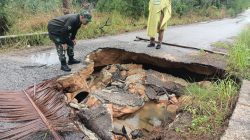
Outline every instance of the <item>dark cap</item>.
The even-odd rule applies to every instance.
[[[84,11],[80,12],[80,15],[85,17],[83,18],[87,18],[86,19],[87,22],[91,22],[92,20],[92,16],[87,10],[83,10]]]

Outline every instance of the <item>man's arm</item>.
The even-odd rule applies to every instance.
[[[75,37],[79,28],[75,28],[77,29],[73,30],[71,37],[71,40],[75,40]]]
[[[73,22],[71,18],[67,20],[66,24],[65,24],[63,29],[62,30],[62,42],[63,44],[74,45],[73,41],[70,39],[69,32],[72,28],[72,22]]]

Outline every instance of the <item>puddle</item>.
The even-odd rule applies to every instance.
[[[51,50],[53,51],[42,53],[31,55],[31,57],[30,58],[32,63],[44,64],[45,65],[51,65],[59,63],[59,61],[57,53],[55,50]]]
[[[120,119],[114,118],[114,126],[119,127],[126,126],[127,131],[132,131],[136,129],[142,129],[147,131],[151,131],[155,128],[153,127],[159,126],[164,122],[165,122],[167,118],[166,105],[164,104],[158,104],[151,102],[147,103],[146,103],[143,108],[136,112],[135,114],[124,119]]]

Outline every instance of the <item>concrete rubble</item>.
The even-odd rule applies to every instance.
[[[140,128],[127,129],[130,127],[125,124],[119,126],[114,124],[113,118],[121,119],[125,117],[133,114],[144,107],[148,102],[153,102],[156,104],[161,104],[165,106],[167,112],[171,115],[170,119],[174,120],[181,105],[185,101],[185,97],[179,101],[179,97],[183,94],[183,89],[189,84],[185,80],[163,73],[148,69],[144,69],[143,65],[137,64],[114,64],[108,65],[96,71],[93,63],[90,63],[87,67],[74,74],[63,76],[58,78],[57,83],[58,88],[63,88],[66,93],[66,100],[72,109],[77,110],[79,120],[84,126],[95,134],[97,138],[106,139],[116,139],[130,137],[128,138],[137,137],[143,137]],[[153,127],[161,126],[162,122],[163,121],[153,116],[147,123]],[[80,103],[76,98],[80,94],[86,94]],[[126,130],[126,134],[122,130],[122,129]]]

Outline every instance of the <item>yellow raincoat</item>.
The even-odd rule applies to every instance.
[[[156,34],[159,32],[158,27],[160,26],[160,30],[164,30],[167,26],[167,21],[170,19],[171,15],[171,0],[150,0],[149,5],[149,11],[148,24],[147,28],[148,36],[151,37],[155,38]],[[161,11],[162,11],[164,16],[162,21],[161,25],[160,25]]]

